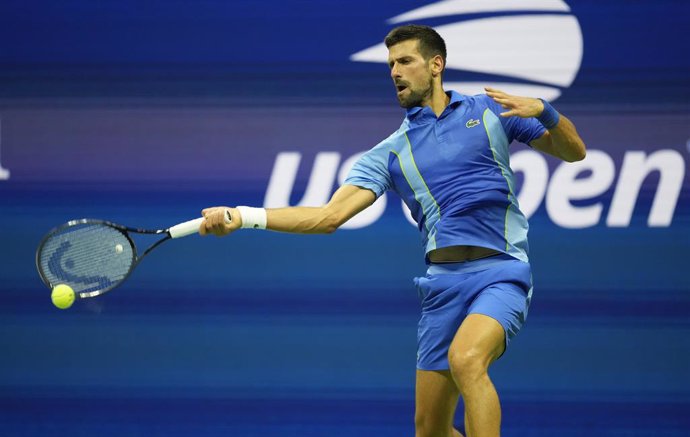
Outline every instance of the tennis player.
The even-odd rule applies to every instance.
[[[488,375],[488,367],[502,355],[525,321],[532,294],[532,278],[528,259],[527,222],[519,208],[514,189],[514,178],[509,163],[509,144],[515,140],[569,162],[585,158],[585,146],[571,122],[542,99],[509,95],[497,89],[486,88],[486,94],[470,96],[444,90],[442,78],[446,62],[446,50],[444,40],[429,26],[407,25],[392,30],[385,39],[391,76],[400,106],[406,109],[406,116],[400,128],[368,152],[354,165],[345,182],[323,207],[291,207],[268,210],[243,206],[230,208],[233,222],[225,224],[224,214],[228,206],[203,209],[204,220],[199,233],[223,236],[241,228],[267,229],[295,233],[331,233],[390,189],[395,191],[409,207],[421,233],[428,270],[426,276],[414,279],[422,300],[418,336],[415,427],[417,437],[461,436],[452,424],[460,395],[464,402],[465,432],[471,437],[500,436],[501,411],[497,393]]]

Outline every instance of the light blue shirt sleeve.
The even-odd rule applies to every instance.
[[[389,149],[388,140],[385,140],[364,154],[353,166],[343,184],[352,185],[371,190],[378,198],[392,187],[392,180],[388,169]]]

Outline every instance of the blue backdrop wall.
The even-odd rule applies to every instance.
[[[530,245],[536,289],[527,325],[491,373],[504,403],[504,435],[688,435],[690,399],[690,282],[687,273],[690,244],[690,49],[683,33],[690,11],[686,1],[411,1],[202,1],[4,1],[0,3],[0,254],[0,435],[412,435],[416,326],[419,304],[411,279],[425,271],[419,236],[393,194],[331,236],[305,236],[243,231],[224,239],[193,237],[168,244],[146,259],[123,288],[63,311],[54,308],[34,269],[34,250],[51,227],[73,218],[94,217],[139,227],[161,228],[197,216],[202,208],[214,205],[313,205],[326,201],[356,157],[393,132],[402,120],[379,43],[394,25],[411,21],[435,26],[447,40],[449,51],[448,87],[472,94],[486,84],[548,99],[574,121],[590,152],[584,162],[566,165],[515,143],[511,160],[519,180],[519,201],[530,219]]]

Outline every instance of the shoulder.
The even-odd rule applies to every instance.
[[[474,105],[487,106],[494,101],[487,95],[483,93],[470,95],[461,93],[454,90],[450,90],[451,103],[454,101],[462,101],[463,104],[470,105]]]
[[[492,98],[485,94],[476,94],[478,95],[471,96],[476,105],[480,106],[482,110],[488,109],[495,113],[500,112],[501,108],[499,104],[492,99]]]
[[[472,95],[466,94],[461,94],[451,90],[451,99],[462,100],[462,105],[469,111],[476,116],[480,116],[488,109],[492,112],[497,115],[502,111],[501,106],[486,94],[476,94]]]
[[[398,150],[402,144],[406,141],[406,134],[409,129],[409,123],[407,119],[405,119],[400,127],[394,132],[386,138],[381,141],[370,150],[370,152],[377,153],[387,153],[393,150]]]

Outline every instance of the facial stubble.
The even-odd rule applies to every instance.
[[[397,96],[399,103],[402,108],[409,109],[415,107],[422,106],[423,102],[426,100],[430,101],[432,96],[433,90],[433,78],[429,78],[429,81],[426,88],[422,90],[414,90],[408,86],[409,94],[407,97],[402,97],[399,93]]]

